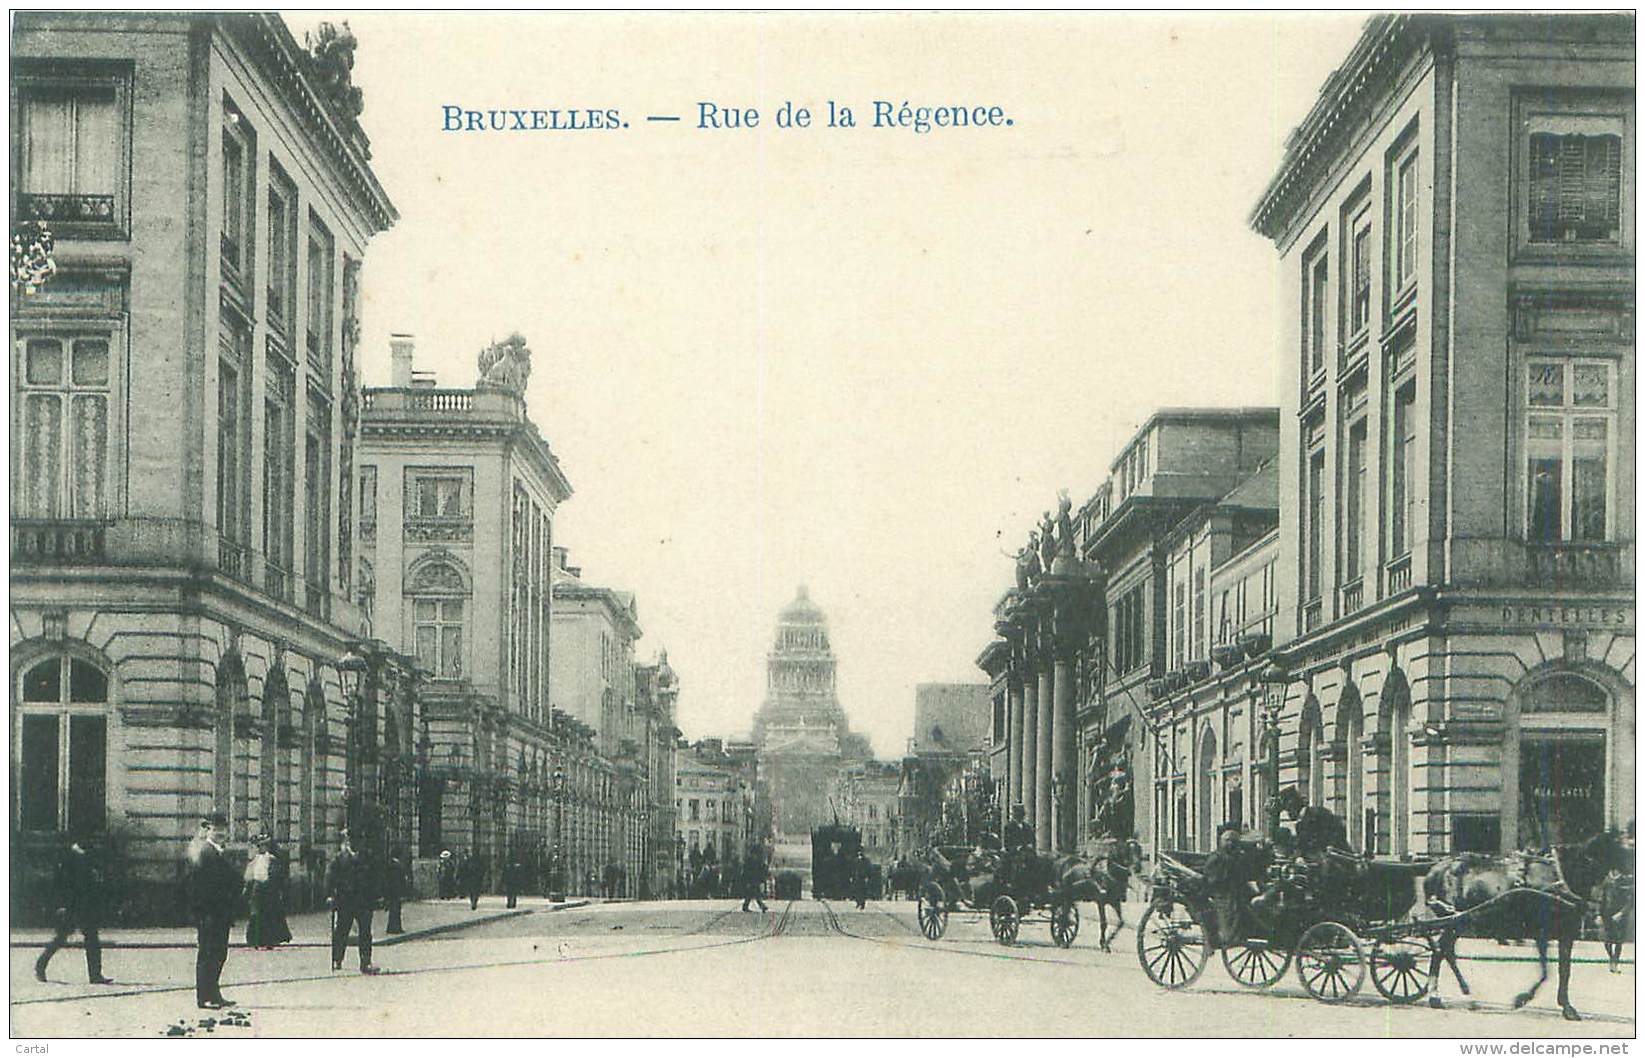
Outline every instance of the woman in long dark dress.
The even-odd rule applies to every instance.
[[[286,918],[289,886],[289,862],[284,848],[270,838],[267,849],[271,859],[264,901],[263,946],[270,948],[289,942],[293,937]]]
[[[244,878],[249,912],[246,933],[246,945],[255,949],[268,950],[292,939],[285,915],[285,889],[288,874],[283,853],[268,835],[260,835],[256,841],[254,854],[247,865]]]

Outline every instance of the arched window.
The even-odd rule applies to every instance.
[[[1410,742],[1409,729],[1411,706],[1408,684],[1402,674],[1396,670],[1387,677],[1379,701],[1379,719],[1386,737],[1386,766],[1387,796],[1378,800],[1388,815],[1382,826],[1384,833],[1376,836],[1378,851],[1401,857],[1408,852],[1411,780],[1410,775]]]
[[[55,655],[33,663],[21,673],[15,686],[18,703],[14,733],[17,824],[25,831],[85,833],[102,831],[106,827],[107,791],[109,678],[101,668],[83,659],[65,655]]]
[[[1297,787],[1310,805],[1326,807],[1325,780],[1323,764],[1324,736],[1318,701],[1310,694],[1304,705],[1298,734],[1297,757]]]
[[[465,639],[464,634],[465,604],[469,591],[467,579],[453,562],[441,558],[424,562],[414,569],[408,587],[414,644],[419,664],[442,679],[460,679],[464,675]]]
[[[213,767],[214,807],[230,821],[230,837],[247,838],[250,749],[248,729],[243,721],[237,724],[237,720],[249,713],[249,699],[244,669],[238,654],[230,653],[218,663],[216,686],[215,749]]]
[[[1204,728],[1200,739],[1197,775],[1197,848],[1203,851],[1210,851],[1213,846],[1214,821],[1213,812],[1216,801],[1214,790],[1216,771],[1217,740],[1212,728],[1208,723]]]
[[[316,807],[318,800],[316,785],[319,744],[325,733],[325,701],[319,682],[310,682],[303,701],[299,794],[300,798],[299,823],[302,839],[317,844],[323,843],[323,820],[317,817]]]

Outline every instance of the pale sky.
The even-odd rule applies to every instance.
[[[527,405],[577,491],[556,516],[556,535],[589,582],[637,592],[644,660],[664,646],[681,680],[679,723],[689,737],[745,734],[761,700],[775,616],[803,581],[830,619],[843,706],[880,756],[900,756],[911,728],[916,683],[985,680],[973,661],[992,636],[991,607],[1013,578],[1008,556],[1064,486],[1082,503],[1126,438],[1156,406],[1275,403],[1275,253],[1244,221],[1326,76],[1348,55],[1364,15],[580,15],[350,14],[374,167],[403,218],[369,247],[364,277],[363,368],[367,384],[387,384],[389,332],[416,334],[419,364],[448,385],[472,386],[478,350],[518,329],[535,352]],[[442,108],[617,108],[632,126],[621,131],[449,133],[440,129]],[[913,130],[868,128],[874,101],[1001,106],[1011,128]],[[697,101],[760,109],[759,128],[716,132],[694,128]],[[785,99],[818,114],[809,130],[774,127]],[[854,107],[857,129],[820,128],[829,98]],[[322,16],[288,16],[298,37]],[[680,124],[645,123],[646,114],[682,115]]]

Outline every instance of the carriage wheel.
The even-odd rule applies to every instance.
[[[1008,895],[1000,895],[990,907],[990,926],[994,937],[1000,944],[1009,946],[1016,943],[1020,926],[1020,910],[1016,901]]]
[[[949,913],[942,888],[934,883],[930,883],[920,888],[917,898],[917,914],[921,933],[929,940],[938,940],[944,935],[948,922]]]
[[[1052,939],[1057,946],[1066,949],[1072,946],[1079,932],[1080,920],[1079,912],[1076,904],[1070,900],[1054,903],[1051,908],[1050,925]]]
[[[1289,968],[1292,960],[1291,949],[1260,938],[1248,938],[1239,944],[1224,947],[1221,953],[1224,964],[1230,976],[1241,986],[1256,989],[1268,988],[1278,982]]]
[[[1148,977],[1159,987],[1175,990],[1194,984],[1210,959],[1210,949],[1205,930],[1189,908],[1174,901],[1168,904],[1153,904],[1147,910],[1137,928],[1137,948],[1139,961]]]
[[[1299,979],[1310,995],[1324,1003],[1342,1002],[1354,996],[1363,985],[1366,974],[1366,959],[1361,942],[1349,928],[1337,922],[1325,921],[1316,924],[1305,931],[1297,946],[1295,957]]]
[[[1434,949],[1432,941],[1425,937],[1407,937],[1399,939],[1378,939],[1374,942],[1369,956],[1373,983],[1379,993],[1392,1003],[1406,1004],[1418,1001],[1428,992],[1429,984],[1428,971]]]

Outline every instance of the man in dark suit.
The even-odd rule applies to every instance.
[[[408,872],[403,850],[396,849],[390,856],[385,866],[383,882],[385,904],[387,915],[386,934],[404,934],[402,920],[402,904],[410,889]]]
[[[372,963],[372,917],[381,887],[376,867],[367,853],[356,851],[351,845],[349,831],[345,828],[341,833],[341,847],[328,868],[327,877],[328,902],[334,913],[331,941],[332,970],[341,970],[350,930],[357,926],[361,973],[373,974],[379,971]]]
[[[471,851],[466,854],[458,871],[460,890],[470,901],[471,910],[477,909],[478,900],[484,886],[485,874],[485,864],[477,853]]]
[[[77,929],[83,934],[88,980],[94,984],[113,984],[112,980],[102,975],[99,928],[106,906],[105,880],[88,847],[94,848],[90,835],[84,835],[68,847],[56,869],[53,886],[56,903],[55,934],[35,964],[36,979],[45,982],[47,966],[56,952],[65,946],[71,933]]]
[[[241,886],[240,874],[229,860],[222,843],[228,820],[220,813],[202,818],[198,832],[187,850],[190,912],[197,928],[196,996],[198,1007],[217,1010],[233,1003],[220,993],[220,977],[227,955],[229,934],[233,924]]]

